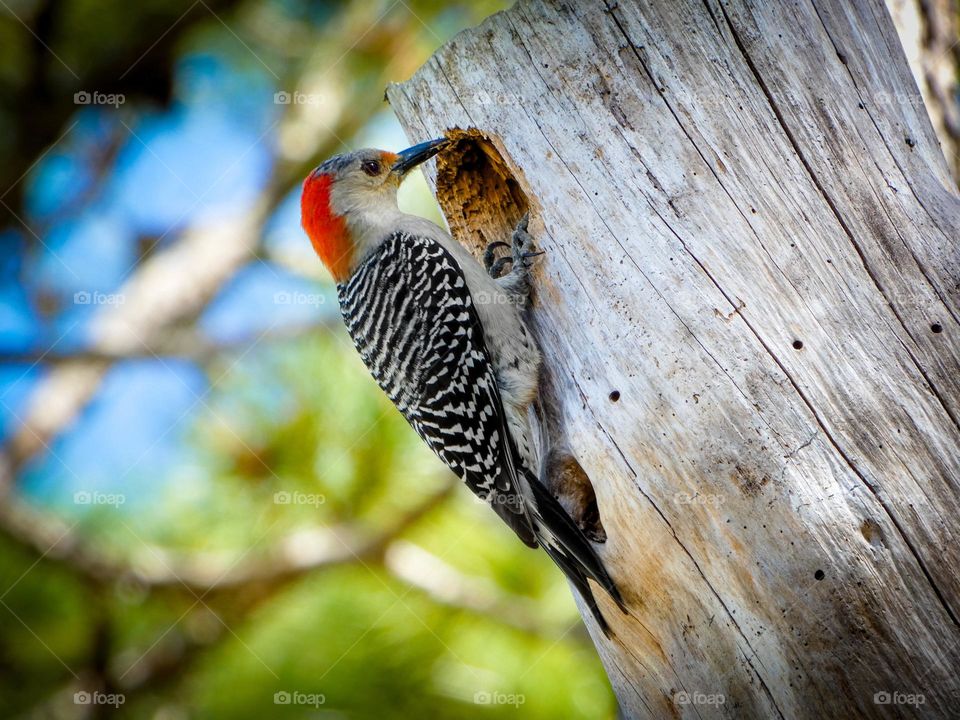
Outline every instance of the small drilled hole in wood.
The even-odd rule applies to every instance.
[[[803,342],[800,340],[794,340],[792,344],[793,348],[797,350],[799,350],[803,348]]]
[[[875,547],[882,547],[884,544],[883,531],[879,524],[875,521],[871,519],[865,519],[861,524],[860,530],[863,537],[869,544]]]
[[[589,478],[576,458],[563,447],[553,447],[546,458],[546,473],[545,478],[549,489],[579,529],[593,542],[602,543],[606,541],[607,537],[601,521],[595,491]]]
[[[935,322],[931,324],[930,328],[932,332],[937,334],[941,333],[943,329],[941,324]]]
[[[824,571],[819,569],[815,572],[815,579],[819,581],[824,579],[825,575]]]
[[[618,390],[614,390],[609,393],[609,398],[611,402],[616,402],[621,398],[621,394]]]

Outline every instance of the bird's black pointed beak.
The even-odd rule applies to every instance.
[[[402,177],[404,175],[412,169],[434,156],[451,142],[446,138],[439,138],[415,145],[405,150],[401,151],[398,155],[398,159],[391,168],[392,172],[396,173]]]

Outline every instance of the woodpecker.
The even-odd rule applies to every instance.
[[[529,295],[531,258],[537,255],[525,215],[512,234],[512,243],[492,243],[484,255],[484,267],[443,229],[428,220],[402,212],[397,205],[397,189],[407,173],[442,150],[450,142],[443,138],[418,144],[397,154],[369,148],[335,156],[322,163],[304,180],[301,199],[301,223],[318,256],[334,278],[343,319],[360,356],[378,384],[432,451],[478,496],[486,501],[528,547],[543,547],[582,596],[605,634],[610,629],[595,602],[587,577],[602,586],[623,610],[622,598],[591,545],[536,474],[541,465],[535,453],[528,410],[537,393],[541,354],[522,317]],[[509,246],[510,254],[498,259],[496,250]]]

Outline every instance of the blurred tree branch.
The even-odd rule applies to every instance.
[[[70,4],[44,0],[34,4],[32,15],[22,17],[8,6],[6,22],[28,40],[30,51],[22,61],[28,66],[22,81],[14,90],[14,102],[4,109],[5,126],[9,128],[9,139],[4,143],[5,161],[0,167],[0,189],[8,193],[4,202],[22,216],[23,178],[47,149],[60,138],[69,118],[78,110],[73,93],[82,90],[124,95],[131,101],[167,104],[170,98],[176,51],[183,36],[199,23],[216,22],[211,15],[229,12],[243,4],[238,0],[205,0],[191,5],[187,0],[164,5],[151,4],[149,10],[132,18],[103,13],[94,21],[114,26],[107,32],[98,33],[98,37],[109,36],[110,42],[87,46],[85,34],[67,32],[66,22],[71,10]],[[14,219],[3,215],[3,225]]]
[[[177,358],[191,360],[201,364],[207,364],[222,354],[246,348],[253,342],[280,342],[316,333],[328,332],[339,328],[340,320],[334,317],[311,323],[287,326],[266,331],[261,336],[236,338],[218,342],[212,341],[194,327],[173,328],[153,347],[131,348],[125,351],[87,350],[60,353],[55,350],[44,352],[8,353],[0,354],[0,364],[39,364],[56,366],[73,361],[106,364],[127,360],[162,358]]]
[[[235,566],[225,561],[175,559],[168,556],[148,570],[105,559],[84,546],[81,538],[74,536],[64,543],[71,531],[53,527],[57,521],[50,518],[44,536],[23,537],[28,531],[23,527],[10,528],[7,516],[0,513],[0,529],[5,535],[19,538],[18,542],[38,547],[52,536],[55,544],[44,553],[44,558],[65,565],[71,572],[80,573],[95,586],[99,598],[105,584],[132,582],[151,593],[169,589],[193,598],[202,606],[194,612],[216,615],[205,633],[194,633],[178,630],[163,642],[158,642],[118,676],[122,663],[115,650],[101,645],[112,637],[109,626],[96,629],[91,665],[78,672],[81,682],[72,681],[31,711],[27,717],[47,717],[58,704],[78,690],[122,691],[128,704],[136,696],[182,678],[200,655],[234,634],[230,628],[245,618],[257,607],[276,597],[283,590],[309,574],[355,563],[380,568],[391,544],[448,499],[457,485],[449,477],[442,487],[415,506],[385,531],[369,536],[353,527],[313,529],[292,534],[261,557]],[[226,612],[211,607],[221,596],[230,602]],[[434,582],[428,578],[420,579],[421,586]],[[228,611],[229,623],[220,616]],[[410,573],[405,573],[403,579],[409,581]],[[464,606],[474,610],[475,603]]]
[[[39,383],[15,433],[0,453],[0,497],[13,485],[20,469],[72,422],[95,395],[107,370],[117,359],[160,352],[168,335],[195,322],[218,291],[243,265],[257,258],[264,225],[274,208],[314,165],[343,145],[384,104],[381,95],[369,88],[383,88],[389,79],[409,75],[422,60],[423,49],[416,47],[415,32],[396,32],[395,26],[378,21],[375,6],[346,5],[328,25],[329,38],[358,37],[364,48],[381,56],[382,62],[367,65],[344,87],[347,94],[339,99],[333,119],[325,122],[311,105],[281,105],[282,116],[264,135],[275,133],[280,139],[280,157],[259,199],[247,212],[213,228],[187,229],[168,247],[147,256],[120,290],[126,301],[122,306],[105,309],[98,319],[92,343],[83,352],[58,357],[52,372]],[[147,98],[165,103],[169,98],[174,54],[179,43],[195,26],[222,11],[236,11],[244,5],[234,0],[211,0],[195,7],[183,3],[163,10],[167,15],[127,29],[118,46],[102,49],[106,57],[91,57],[75,88],[130,94],[130,103]],[[14,177],[22,176],[62,132],[77,106],[73,104],[72,90],[54,93],[49,84],[62,75],[57,57],[41,46],[35,57],[36,93],[51,96],[57,111],[43,114],[44,127],[31,126],[37,103],[17,103],[21,113],[17,126],[29,129],[29,143],[16,147],[22,157],[5,166],[21,168]],[[302,36],[304,52],[311,53],[295,67],[284,65],[284,75],[291,75],[279,86],[324,96],[331,71],[345,72],[339,47]],[[47,3],[25,22],[48,46],[62,20],[55,3]],[[285,56],[285,46],[273,35],[273,51]],[[126,69],[121,80],[114,79],[118,67]],[[168,30],[155,42],[158,26]],[[20,198],[7,203],[21,209]],[[403,3],[422,25],[420,15]]]
[[[433,554],[410,542],[403,540],[396,540],[388,546],[384,559],[384,566],[395,578],[424,593],[440,605],[492,618],[499,623],[524,632],[538,635],[549,634],[553,629],[544,621],[542,609],[532,598],[506,593],[484,578],[467,576]],[[585,626],[580,625],[583,638],[587,638]]]
[[[81,532],[54,515],[37,511],[15,499],[0,505],[0,536],[48,564],[57,564],[95,588],[126,581],[149,592],[170,590],[195,596],[204,596],[256,586],[273,586],[290,582],[314,570],[347,563],[378,560],[390,543],[448,498],[454,487],[453,481],[447,481],[442,489],[405,514],[390,527],[373,535],[353,524],[337,527],[315,528],[294,532],[258,556],[238,562],[232,557],[216,557],[209,555],[177,555],[156,547],[148,547],[133,557],[121,559],[94,548]]]
[[[193,324],[219,290],[241,267],[257,257],[265,223],[281,199],[322,159],[342,145],[341,137],[353,137],[364,121],[382,105],[382,97],[361,91],[365,85],[357,85],[354,96],[344,98],[335,126],[323,128],[323,133],[302,138],[296,156],[285,156],[278,162],[259,199],[248,212],[214,227],[186,229],[172,245],[146,257],[138,266],[132,277],[117,291],[125,297],[124,305],[105,309],[98,320],[93,341],[85,351],[63,359],[33,393],[30,405],[16,432],[0,454],[0,495],[12,486],[21,467],[54,439],[80,412],[95,395],[101,381],[112,362],[131,353],[143,353],[162,345],[167,334],[177,327]],[[391,61],[378,69],[370,81],[381,88],[400,65],[411,70],[418,60],[407,53],[394,55]],[[280,137],[291,132],[289,128],[303,122],[295,114],[303,108],[286,104],[274,128]]]

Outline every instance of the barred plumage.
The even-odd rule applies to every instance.
[[[444,247],[432,239],[397,232],[378,246],[359,266],[349,281],[338,286],[338,295],[345,323],[360,355],[376,381],[431,449],[480,497],[487,500],[523,541],[534,548],[538,543],[517,479],[518,473],[530,473],[529,469],[520,467],[506,427],[496,375],[483,336],[483,330],[460,267]]]
[[[529,259],[535,254],[525,215],[512,234],[511,255],[484,268],[456,240],[432,222],[402,212],[396,205],[396,190],[407,172],[451,143],[443,138],[421,143],[396,154],[369,148],[330,158],[305,179],[301,203],[302,224],[314,248],[335,279],[344,320],[359,353],[376,381],[426,443],[478,496],[483,497],[529,547],[542,546],[577,589],[605,633],[609,629],[591,591],[588,578],[597,581],[624,610],[623,600],[590,543],[549,490],[549,480],[534,474],[546,467],[547,438],[536,437],[530,411],[539,391],[541,355],[520,314],[529,300]],[[508,259],[513,268],[502,277],[495,269]]]
[[[477,495],[486,500],[529,547],[542,546],[584,597],[602,629],[608,630],[587,582],[589,576],[601,584],[622,607],[621,597],[587,540],[525,462],[508,427],[498,376],[464,272],[449,250],[432,237],[396,232],[384,240],[361,262],[347,282],[337,285],[343,319],[358,351],[371,374],[424,441]]]

